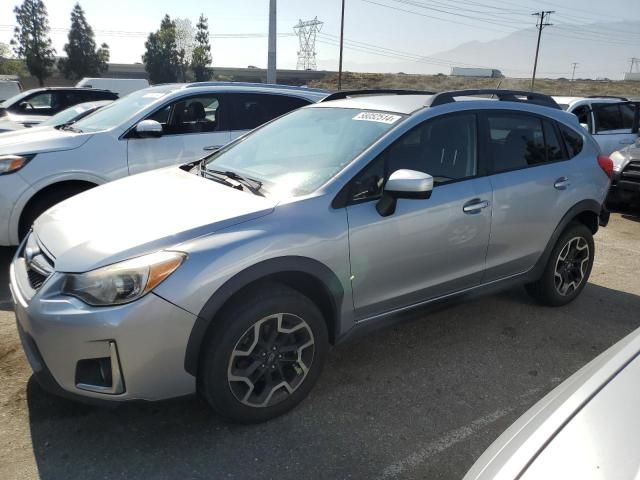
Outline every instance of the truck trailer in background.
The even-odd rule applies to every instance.
[[[452,67],[450,76],[476,77],[487,78],[504,78],[504,76],[499,69],[478,68],[474,68]]]

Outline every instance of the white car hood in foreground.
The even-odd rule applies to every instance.
[[[583,480],[602,479],[631,480],[639,478],[640,458],[638,454],[637,434],[640,429],[640,357],[640,328],[596,358],[543,398],[506,430],[480,457],[465,476],[463,480],[517,480],[579,479]]]
[[[184,171],[177,167],[171,167],[133,176],[92,189],[65,201],[48,210],[34,223],[34,231],[42,245],[55,257],[55,269],[62,272],[82,272],[154,251],[174,246],[180,243],[272,212],[276,204],[274,200],[238,190]]]
[[[92,137],[92,133],[79,134],[68,131],[64,131],[53,128],[44,128],[32,129],[28,128],[11,132],[0,133],[0,155],[5,154],[26,154],[61,151],[71,150],[79,147]]]

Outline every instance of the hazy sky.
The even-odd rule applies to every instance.
[[[545,30],[544,35],[568,34],[584,37],[579,28],[571,25],[603,21],[640,20],[640,0],[556,0],[552,1],[520,0],[346,0],[345,38],[351,42],[345,52],[345,69],[371,71],[397,71],[399,66],[411,73],[449,72],[449,66],[443,58],[414,61],[419,56],[429,56],[472,40],[485,41],[502,37],[518,29],[534,26],[536,21],[529,13],[542,9],[557,10],[552,19],[556,26]],[[99,43],[106,42],[111,47],[111,61],[121,63],[140,62],[147,33],[157,29],[164,14],[189,18],[195,24],[201,12],[209,18],[210,33],[217,36],[212,41],[214,65],[245,67],[249,65],[265,67],[267,58],[268,0],[80,0]],[[340,27],[340,0],[278,0],[278,68],[296,68],[298,40],[293,34],[293,26],[300,19],[307,20],[315,17],[324,22],[317,44],[318,64],[319,69],[336,69],[338,54],[336,42]],[[70,22],[69,15],[76,0],[45,0],[49,15],[52,38],[58,53],[62,52]],[[13,9],[21,1],[13,0],[0,0],[0,42],[9,42],[15,20]],[[640,32],[635,36],[617,32],[599,32],[597,37],[610,42],[613,49],[617,42],[637,43],[640,58]],[[237,38],[246,33],[254,38]]]

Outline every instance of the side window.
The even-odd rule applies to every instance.
[[[518,169],[546,162],[546,150],[542,122],[539,118],[527,115],[506,113],[491,113],[487,116],[489,127],[489,137],[490,154],[493,161],[493,169],[494,173]]]
[[[554,124],[550,121],[544,120],[543,123],[547,161],[556,161],[565,160],[566,158],[565,152],[561,142],[558,137]]]
[[[43,91],[45,92],[36,93],[28,97],[12,107],[11,110],[22,113],[33,114],[50,115],[54,106],[59,102],[59,97],[56,92],[48,91]]]
[[[572,113],[577,116],[579,123],[588,125],[591,132],[592,120],[589,107],[585,105],[576,108]]]
[[[622,128],[625,129],[631,130],[633,127],[634,118],[635,114],[635,106],[632,104],[621,104],[620,106],[622,118]]]
[[[623,115],[622,104],[601,104],[594,107],[594,111],[596,126],[596,132],[603,132],[615,130],[631,129],[633,121],[633,108],[627,104],[626,115]],[[627,120],[625,122],[625,116]]]
[[[477,123],[475,114],[455,114],[427,121],[408,132],[388,148],[354,178],[350,185],[350,200],[355,201],[376,198],[381,195],[384,183],[390,174],[399,169],[408,169],[424,172],[433,175],[435,186],[454,181],[475,176],[477,172]]]
[[[567,151],[569,158],[572,158],[576,156],[582,151],[583,145],[583,139],[581,135],[565,126],[560,125],[560,129]]]
[[[263,124],[288,112],[309,104],[306,100],[282,95],[260,94],[239,94],[234,97],[236,107],[235,110],[235,120],[232,130],[251,130]]]
[[[216,95],[203,95],[185,99],[181,99],[153,113],[149,118],[157,121],[162,124],[164,133],[171,135],[179,134],[202,133],[218,131],[220,126],[221,110],[220,97]]]

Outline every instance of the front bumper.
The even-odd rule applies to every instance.
[[[195,377],[184,370],[184,358],[188,339],[196,317],[152,293],[130,304],[111,307],[90,307],[77,299],[57,293],[62,274],[53,273],[35,293],[22,285],[27,277],[22,270],[26,268],[19,251],[10,267],[10,287],[14,302],[18,328],[25,352],[36,378],[46,390],[68,397],[81,397],[98,401],[157,400],[187,395],[196,392]],[[87,384],[83,373],[88,363],[99,362],[99,358],[107,361],[109,385]]]

